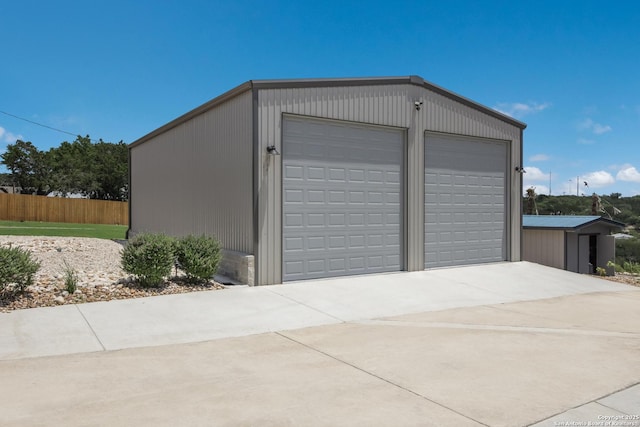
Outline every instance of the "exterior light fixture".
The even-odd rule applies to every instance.
[[[270,145],[266,147],[267,153],[271,155],[280,155],[280,153],[275,146],[276,145]]]
[[[519,166],[516,166],[515,169],[516,172],[522,174],[526,173],[526,171],[523,167]]]

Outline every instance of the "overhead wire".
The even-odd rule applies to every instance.
[[[12,114],[4,111],[0,110],[0,113],[4,114],[11,117],[28,122],[32,124],[46,128],[51,130],[70,135],[76,137],[81,136],[80,134],[74,133],[60,129],[40,123],[34,121],[29,119]],[[92,139],[91,139],[90,140],[90,141],[95,143],[99,141]]]

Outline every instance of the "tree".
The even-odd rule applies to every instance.
[[[52,168],[51,185],[54,191],[59,192],[62,196],[66,196],[72,193],[79,193],[86,196],[90,193],[93,187],[93,181],[92,172],[94,153],[93,146],[89,137],[83,137],[79,136],[71,143],[65,141],[61,143],[59,147],[50,149],[49,153],[51,160]]]
[[[48,182],[51,171],[50,159],[47,154],[38,150],[31,142],[27,141],[17,140],[15,144],[9,144],[5,152],[0,157],[3,163],[10,172],[11,178],[15,186],[20,188],[21,194],[32,194],[45,195],[50,192],[50,187]]]
[[[10,173],[0,173],[0,186],[11,186],[13,185],[13,181]]]
[[[52,160],[53,170],[51,182],[52,188],[65,196],[71,193],[78,193],[92,199],[114,200],[123,201],[128,199],[128,146],[121,141],[115,144],[102,141],[93,144],[88,135],[84,137],[79,136],[71,143],[64,141],[60,146],[49,151]]]
[[[108,143],[101,140],[94,146],[94,166],[93,170],[94,180],[96,184],[89,197],[98,199],[123,201],[128,199],[128,146],[121,141],[118,143]]]

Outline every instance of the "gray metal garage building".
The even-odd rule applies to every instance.
[[[522,133],[527,125],[415,76],[380,78],[291,80],[254,80],[242,84],[130,144],[130,234],[146,231],[175,235],[196,234],[216,235],[225,247],[224,271],[244,282],[259,285],[304,279],[493,262],[520,261]]]

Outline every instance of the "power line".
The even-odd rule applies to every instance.
[[[21,120],[52,130],[62,133],[70,135],[76,137],[81,136],[81,135],[49,126],[44,124],[33,121],[10,113],[3,111],[0,110],[0,113],[13,117],[17,119]],[[97,142],[96,140],[90,139],[91,142]]]

